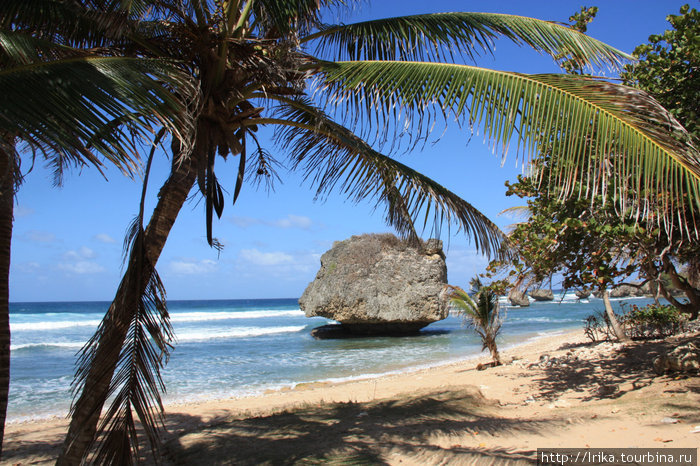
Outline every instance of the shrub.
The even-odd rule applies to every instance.
[[[662,338],[682,332],[686,328],[687,318],[678,309],[670,305],[650,304],[640,308],[636,305],[632,305],[630,310],[618,318],[625,333],[632,339],[639,339]],[[593,341],[613,340],[614,334],[607,315],[600,311],[586,318],[584,329],[585,335]]]
[[[635,339],[658,338],[666,337],[680,332],[684,330],[687,322],[686,318],[676,307],[669,305],[664,305],[650,304],[641,308],[633,304],[631,311],[626,314],[623,320],[626,332],[630,337]]]

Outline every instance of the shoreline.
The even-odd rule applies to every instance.
[[[356,451],[371,452],[371,459],[384,464],[429,464],[490,459],[494,453],[503,460],[530,463],[539,447],[695,447],[700,443],[700,416],[696,415],[700,397],[700,382],[698,376],[658,376],[652,372],[649,356],[675,345],[674,340],[625,344],[605,342],[591,345],[581,329],[532,339],[500,351],[504,365],[479,371],[475,365],[491,361],[486,353],[437,366],[359,380],[303,383],[255,396],[166,405],[166,464],[175,458],[178,464],[244,464],[291,462],[288,458],[314,458],[322,462],[336,458],[352,460]],[[65,434],[68,419],[55,419],[7,424],[5,438],[5,460],[15,464],[53,464]],[[700,342],[697,331],[678,340]],[[273,440],[276,448],[266,446]]]
[[[374,380],[388,377],[406,375],[433,369],[437,369],[457,364],[482,363],[489,359],[487,352],[484,350],[476,354],[457,356],[436,362],[410,366],[377,373],[368,373],[345,377],[331,377],[308,381],[296,382],[261,388],[239,395],[224,396],[216,395],[211,398],[203,397],[190,399],[186,397],[195,395],[186,395],[181,399],[168,400],[164,399],[163,403],[166,414],[171,407],[194,406],[205,403],[217,403],[232,402],[266,396],[276,392],[287,392],[295,390],[297,386],[305,387],[312,385],[333,385]],[[523,340],[504,345],[499,351],[504,354],[512,350],[532,344],[543,339],[554,338],[570,334],[574,335],[579,332],[570,328],[547,331],[528,336]],[[13,419],[6,420],[6,426],[10,426],[48,422],[60,422],[66,419],[65,415],[48,413],[29,418]]]

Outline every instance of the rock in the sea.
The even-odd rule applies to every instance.
[[[692,343],[688,343],[678,347],[664,355],[658,357],[653,360],[653,368],[657,374],[662,375],[667,372],[700,372],[700,351],[696,345]]]
[[[587,290],[577,290],[575,293],[578,299],[584,299],[588,298],[591,294],[591,292]]]
[[[528,292],[530,297],[537,301],[552,301],[554,298],[552,290],[546,289],[539,289]]]
[[[433,322],[447,318],[449,311],[449,301],[447,287],[447,270],[441,241],[432,239],[418,245],[412,245],[389,234],[373,234],[352,237],[336,244],[321,257],[321,267],[314,281],[309,285],[298,302],[307,317],[320,316],[340,322],[346,331],[356,334],[410,334]]]
[[[647,284],[639,287],[630,285],[622,285],[612,289],[610,292],[610,298],[633,297],[637,297],[646,296],[651,294],[651,288],[648,283]]]
[[[515,289],[512,289],[508,295],[508,299],[512,306],[517,306],[526,307],[530,305],[530,302],[527,295],[523,292]]]

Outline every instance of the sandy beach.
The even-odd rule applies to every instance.
[[[279,464],[302,463],[411,464],[534,463],[537,448],[568,447],[693,447],[700,445],[700,379],[695,375],[655,375],[651,361],[658,354],[690,340],[700,344],[699,332],[688,333],[663,341],[591,344],[580,331],[540,339],[503,351],[504,366],[477,371],[477,365],[488,361],[487,356],[419,371],[351,382],[303,384],[288,390],[267,393],[263,396],[167,406],[167,430],[162,460],[167,464]],[[68,421],[58,419],[7,425],[4,465],[53,464]]]

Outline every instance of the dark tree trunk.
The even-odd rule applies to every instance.
[[[114,300],[108,311],[105,334],[100,340],[94,361],[90,368],[81,393],[75,404],[69,430],[56,465],[79,465],[87,455],[94,440],[100,415],[107,396],[108,390],[128,328],[146,284],[144,278],[150,276],[150,271],[143,270],[143,265],[131,258]],[[174,165],[170,176],[159,192],[159,199],[145,232],[144,248],[147,260],[151,267],[155,266],[165,244],[171,229],[196,179],[195,161],[191,158],[178,165]]]
[[[11,339],[9,319],[9,281],[12,231],[13,227],[13,211],[17,172],[14,157],[0,150],[0,295],[0,459],[2,455],[2,449],[9,393],[10,373],[10,347]]]
[[[671,279],[674,286],[685,294],[689,301],[687,304],[680,303],[674,299],[675,303],[672,303],[680,310],[688,314],[691,320],[697,319],[700,308],[700,290],[698,290],[686,279],[680,276],[672,262],[667,255],[663,257],[664,270]]]

